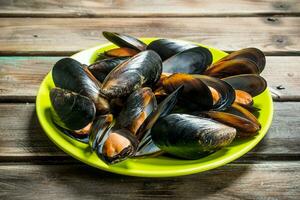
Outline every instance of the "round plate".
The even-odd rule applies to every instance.
[[[52,141],[59,147],[68,154],[81,161],[87,164],[100,169],[120,174],[145,177],[165,177],[186,175],[206,171],[226,164],[240,157],[252,149],[265,135],[271,123],[273,114],[273,105],[271,96],[268,89],[258,96],[254,98],[254,106],[255,106],[261,109],[258,119],[262,126],[259,134],[254,137],[247,139],[237,139],[229,146],[199,160],[184,160],[163,156],[152,158],[132,158],[117,164],[111,165],[106,164],[98,158],[95,152],[91,152],[90,148],[86,145],[68,137],[58,130],[51,120],[49,92],[54,86],[51,75],[51,73],[48,73],[41,85],[38,92],[36,102],[36,109],[39,121],[45,132]],[[106,50],[117,47],[110,43],[85,50],[74,55],[71,57],[82,63],[89,64],[93,62],[98,54]],[[212,48],[208,47],[213,55],[213,62],[214,62],[227,55],[225,52]],[[142,39],[146,44],[158,38],[146,38]]]

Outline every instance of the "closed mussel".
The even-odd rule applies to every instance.
[[[213,120],[196,116],[184,114],[171,114],[158,120],[154,125],[151,131],[152,139],[157,146],[164,151],[174,156],[186,159],[198,159],[215,151],[221,148],[230,144],[234,139],[237,131],[233,128],[225,125]]]
[[[77,61],[71,58],[63,58],[57,62],[54,66],[52,70],[52,76],[55,86],[75,92],[88,97],[95,103],[98,112],[102,114],[109,112],[109,104],[107,100],[104,96],[100,94],[100,89],[101,85],[93,75]]]
[[[51,106],[52,118],[54,123],[63,128],[69,130],[73,132],[76,137],[77,133],[79,137],[80,134],[89,134],[90,126],[94,119],[95,118],[96,110],[94,103],[88,98],[77,93],[66,90],[59,88],[53,88],[50,92],[50,99],[52,107]]]

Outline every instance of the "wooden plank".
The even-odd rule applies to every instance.
[[[0,108],[0,160],[17,160],[36,159],[33,157],[41,157],[44,161],[46,156],[49,160],[51,156],[65,156],[65,154],[54,145],[47,137],[41,128],[38,122],[35,111],[35,104],[5,104],[1,103]],[[275,108],[273,123],[267,135],[261,143],[254,150],[247,154],[246,159],[254,160],[266,157],[276,157],[276,159],[280,159],[299,158],[300,154],[300,135],[298,134],[300,131],[300,119],[297,114],[300,113],[300,103],[296,102],[281,102],[274,104]]]
[[[0,195],[1,199],[30,199],[35,200],[70,199],[74,200],[81,199],[167,199],[196,199],[200,198],[209,199],[300,199],[300,162],[265,162],[256,164],[231,164],[209,171],[197,174],[182,177],[166,178],[157,178],[153,179],[145,178],[128,177],[104,172],[84,165],[2,165],[0,167]]]
[[[38,88],[42,80],[52,67],[57,60],[61,59],[61,57],[0,57],[0,101],[34,102]],[[264,72],[262,74],[268,82],[269,87],[271,87],[274,94],[274,100],[278,101],[291,100],[300,100],[300,69],[299,65],[300,61],[300,57],[296,56],[288,56],[284,57],[274,56],[267,56],[267,65]]]
[[[107,18],[103,19],[85,18],[1,18],[0,23],[0,55],[66,55],[66,53],[72,53],[103,43],[107,42],[101,35],[103,30],[125,33],[138,37],[155,37],[174,38],[198,42],[224,50],[231,51],[251,46],[259,48],[269,54],[300,54],[300,18],[294,17],[260,17],[208,18],[204,17],[202,18]]]
[[[144,16],[142,17],[165,16],[241,16],[256,15],[279,14],[300,14],[300,2],[296,0],[280,1],[264,0],[256,1],[246,0],[242,1],[236,0],[223,1],[211,0],[202,0],[186,1],[182,0],[160,1],[161,0],[141,1],[119,0],[113,1],[109,0],[103,1],[80,1],[80,2],[73,0],[54,1],[54,0],[45,2],[41,0],[29,1],[25,2],[20,0],[0,0],[0,16],[35,17],[106,17],[110,16],[129,17]]]

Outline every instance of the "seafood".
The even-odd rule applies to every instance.
[[[148,51],[149,50],[152,50],[159,54],[161,58],[163,61],[167,59],[176,54],[191,48],[198,47],[197,45],[190,43],[182,41],[173,40],[165,39],[158,39],[153,41],[147,46]]]
[[[101,83],[97,81],[97,80],[87,69],[82,67],[81,63],[73,59],[69,58],[63,58],[57,62],[54,66],[52,70],[52,76],[55,86],[75,92],[88,97],[94,102],[98,112],[104,114],[109,112],[109,103],[107,99],[100,92]]]
[[[59,129],[68,136],[81,142],[88,144],[90,151],[95,152],[100,159],[108,164],[114,164],[132,157],[144,157],[165,154],[184,159],[198,159],[213,153],[229,145],[236,138],[249,138],[258,134],[261,127],[258,117],[259,110],[256,106],[254,97],[264,92],[267,86],[267,81],[259,74],[264,70],[266,62],[264,54],[256,48],[248,48],[235,51],[212,64],[213,58],[210,49],[186,42],[166,39],[158,39],[153,41],[148,45],[138,39],[131,36],[112,32],[103,32],[104,37],[119,47],[101,53],[101,59],[87,66],[71,58],[64,58],[58,61],[54,66],[51,73],[55,87],[50,91],[51,111],[52,119]]]
[[[103,82],[105,78],[115,67],[129,59],[129,57],[118,57],[114,58],[109,58],[98,61],[92,64],[87,67],[88,69],[98,81]]]
[[[52,106],[52,118],[56,124],[65,129],[77,132],[79,134],[86,134],[79,131],[87,132],[89,132],[82,129],[86,128],[89,129],[90,125],[93,121],[95,117],[96,111],[95,105],[92,100],[86,97],[76,93],[66,90],[59,88],[53,88],[50,92],[50,99]]]
[[[164,151],[174,156],[186,159],[198,159],[215,151],[221,148],[230,144],[233,140],[235,138],[236,130],[233,128],[209,119],[185,114],[170,114],[158,120],[156,124],[153,127],[151,133],[152,139],[157,146]]]
[[[139,88],[144,85],[145,86],[152,86],[158,81],[162,71],[162,63],[160,58],[154,51],[148,50],[140,53],[119,65],[110,72],[105,79],[101,88],[101,92],[106,96],[110,98],[114,98],[119,97],[126,96],[130,94],[135,90]]]
[[[103,34],[104,37],[113,43],[120,47],[124,47],[137,50],[138,51],[143,51],[146,49],[147,45],[141,41],[131,36],[123,34],[111,32],[104,31]]]

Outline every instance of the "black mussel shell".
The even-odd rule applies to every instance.
[[[163,152],[160,148],[155,145],[152,139],[151,133],[149,130],[140,141],[138,147],[137,151],[135,155],[135,157],[156,156],[163,154]]]
[[[97,149],[97,153],[98,157],[104,161],[109,164],[112,164],[120,162],[126,159],[135,155],[138,145],[138,141],[128,130],[124,129],[111,129],[106,139],[98,145]]]
[[[159,39],[151,42],[147,47],[148,50],[152,50],[158,53],[163,61],[178,53],[191,48],[197,47],[197,45],[183,41],[174,40],[164,39]]]
[[[53,88],[50,92],[50,99],[52,106],[52,117],[55,123],[59,126],[66,129],[74,131],[79,130],[84,128],[94,120],[96,112],[95,106],[93,102],[88,98],[77,93],[62,89],[58,88]]]
[[[208,86],[215,89],[218,93],[220,97],[219,98],[213,106],[213,109],[216,110],[223,110],[230,106],[234,102],[235,98],[235,92],[231,85],[230,85],[224,81],[220,80],[220,79],[203,75],[194,75],[192,76],[199,79]]]
[[[239,58],[251,60],[252,62],[256,63],[257,66],[259,70],[259,73],[261,73],[264,69],[266,62],[265,56],[263,52],[260,50],[256,48],[247,48],[243,49],[240,50],[236,51],[235,51],[231,53],[225,57],[221,59],[221,61],[228,60],[236,59]]]
[[[181,158],[188,159],[198,159],[219,149],[230,144],[234,139],[237,131],[233,128],[220,123],[213,120],[196,116],[184,114],[171,114],[159,119],[154,125],[151,131],[152,139],[157,146],[162,150],[170,154]]]
[[[87,69],[82,67],[81,63],[71,58],[63,58],[57,62],[54,66],[52,70],[52,76],[55,86],[75,92],[88,97],[93,100],[96,106],[97,110],[101,113],[105,113],[109,112],[109,104],[106,98],[102,97],[100,93],[100,88],[101,84],[96,79]]]
[[[151,88],[145,87],[146,88],[141,88],[135,91],[128,97],[126,102],[124,106],[117,119],[117,126],[128,129],[133,135],[135,135],[141,125],[145,120],[153,111],[157,109],[157,103],[155,97],[155,96],[152,91]]]
[[[179,96],[181,95],[183,88],[183,86],[180,86],[173,92],[168,96],[159,104],[157,109],[149,115],[143,123],[138,130],[136,134],[136,137],[141,141],[147,133],[147,132],[151,130],[151,129],[154,124],[158,119],[167,115],[172,111],[176,104]]]
[[[109,114],[105,115],[101,115],[96,118],[93,123],[90,134],[89,135],[89,144],[91,148],[93,151],[97,148],[100,143],[106,139],[110,130],[114,125],[113,115],[112,114]]]
[[[188,109],[207,110],[211,109],[213,106],[213,98],[211,94],[210,90],[206,84],[202,82],[199,78],[196,78],[191,75],[187,74],[176,73],[171,75],[163,81],[163,86],[164,90],[168,93],[170,93],[177,89],[179,86],[184,85],[183,90],[181,95],[180,95],[178,103],[183,106],[183,107]]]
[[[125,61],[129,59],[129,57],[117,57],[115,58],[110,58],[102,60],[100,60],[88,66],[88,69],[98,81],[103,82],[106,76],[117,66]]]
[[[164,61],[163,64],[163,72],[168,73],[179,73],[196,74],[200,74],[207,69],[207,68],[212,62],[212,55],[208,49],[203,47],[193,47],[195,48],[188,49],[178,53]]]
[[[139,51],[143,51],[146,49],[147,45],[141,41],[136,38],[133,37],[128,35],[112,32],[103,31],[103,35],[106,39],[120,47],[125,47],[135,49]]]
[[[149,50],[150,51],[144,51],[140,53],[119,65],[110,72],[105,79],[102,86],[101,90],[104,95],[113,98],[121,97],[126,96],[130,94],[135,90],[143,86],[152,86],[159,80],[162,70],[162,62],[158,54],[153,51]]]
[[[252,97],[256,96],[260,94],[266,89],[267,85],[267,84],[266,80],[262,77],[258,75],[252,74],[243,74],[241,75],[231,76],[223,79],[223,81],[224,81],[231,85],[234,89],[239,90],[245,91],[245,92],[249,93]]]
[[[259,74],[259,69],[257,65],[252,61],[247,59],[237,58],[237,59],[218,61],[212,65],[205,71],[202,73],[205,75],[211,76],[219,78],[224,78],[230,76],[238,75],[243,74]]]
[[[245,117],[242,117],[238,115],[225,112],[213,111],[209,111],[204,113],[205,116],[213,119],[219,122],[235,128],[237,129],[237,137],[243,138],[248,137],[250,137],[256,135],[260,129],[260,125],[250,120]]]

